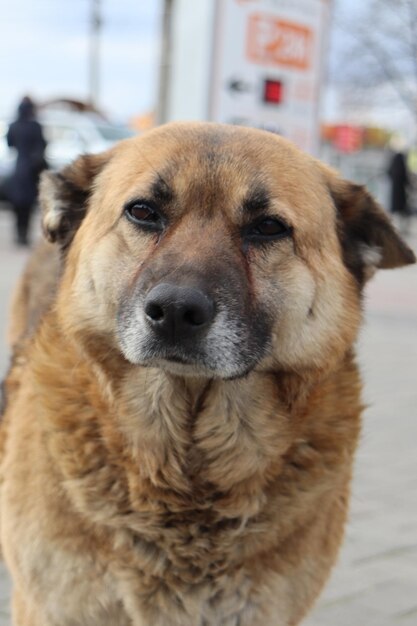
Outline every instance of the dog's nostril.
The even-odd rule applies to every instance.
[[[188,325],[193,326],[199,326],[203,324],[207,321],[207,316],[205,311],[200,309],[187,309],[183,315],[183,319]]]
[[[159,305],[155,303],[148,303],[145,309],[145,312],[148,317],[154,321],[161,321],[164,317],[164,312],[163,308]]]

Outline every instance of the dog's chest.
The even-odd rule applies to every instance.
[[[242,615],[253,615],[255,604],[253,594],[254,583],[247,569],[242,564],[243,545],[245,534],[245,519],[222,520],[209,524],[210,514],[206,511],[196,511],[184,520],[184,516],[169,514],[158,521],[155,517],[150,523],[150,532],[146,532],[145,524],[139,533],[123,531],[116,540],[120,547],[114,573],[120,585],[123,603],[135,624],[152,624],[156,626],[217,626],[252,623],[239,621]]]
[[[69,431],[60,431],[54,435],[56,455],[67,479],[66,488],[70,497],[83,516],[107,529],[113,537],[112,570],[119,598],[136,626],[215,626],[255,624],[240,617],[253,615],[255,604],[252,588],[257,586],[245,568],[249,552],[256,552],[256,519],[265,504],[265,494],[259,486],[259,473],[277,456],[277,446],[262,446],[257,434],[244,425],[240,414],[234,412],[234,404],[230,403],[226,418],[214,403],[194,423],[192,446],[186,430],[177,433],[181,425],[169,412],[148,423],[133,440],[136,446],[134,456],[125,454],[126,441],[108,427],[103,436],[97,437],[98,421],[92,411],[91,419],[76,437],[77,424]],[[265,417],[268,437],[270,428],[277,429],[276,423]],[[285,447],[287,437],[281,437],[280,446]],[[127,423],[123,422],[125,435],[129,431]],[[245,489],[233,486],[245,482]],[[159,412],[165,406],[159,402]]]
[[[122,601],[135,626],[149,625],[158,626],[252,626],[255,622],[251,621],[258,612],[253,583],[242,570],[219,576],[206,576],[203,581],[200,571],[198,575],[199,582],[195,582],[197,570],[190,561],[187,567],[183,567],[182,571],[166,569],[162,577],[153,578],[148,573],[124,566],[119,571],[120,579],[123,583]]]

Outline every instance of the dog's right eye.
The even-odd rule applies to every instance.
[[[155,230],[161,230],[164,225],[164,221],[161,215],[151,206],[146,202],[136,201],[129,204],[125,207],[125,214],[130,221],[146,229]]]

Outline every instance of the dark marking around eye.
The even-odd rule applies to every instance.
[[[156,203],[161,205],[168,204],[173,201],[174,197],[173,191],[162,177],[158,176],[151,188],[151,195]]]
[[[267,212],[270,205],[270,196],[266,189],[262,187],[255,187],[255,188],[248,197],[244,200],[242,207],[244,212],[251,215],[260,213]]]

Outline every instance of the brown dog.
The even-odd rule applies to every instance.
[[[360,382],[352,350],[361,320],[361,293],[365,280],[377,268],[392,268],[414,262],[414,257],[365,190],[346,181],[281,138],[259,131],[205,124],[170,125],[121,144],[107,154],[82,157],[59,174],[45,174],[41,191],[45,233],[62,247],[64,267],[55,301],[21,354],[19,381],[6,412],[3,434],[6,439],[2,468],[1,521],[3,550],[14,579],[14,625],[19,626],[291,626],[298,624],[320,591],[335,560],[346,516],[352,461],[360,427]]]

